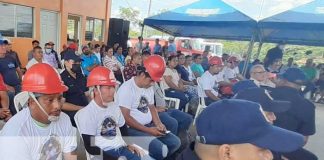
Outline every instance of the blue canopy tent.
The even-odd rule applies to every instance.
[[[191,4],[169,11],[144,19],[144,25],[146,25],[174,36],[190,37],[209,38],[214,38],[232,40],[250,40],[257,25],[256,21],[242,13],[220,0],[201,0]]]
[[[260,21],[258,24],[259,34],[263,42],[271,42],[276,43],[284,40],[288,44],[307,45],[320,46],[324,46],[324,0],[316,0],[309,3],[279,14],[273,16]]]

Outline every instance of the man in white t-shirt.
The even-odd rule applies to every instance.
[[[106,68],[101,66],[100,66],[93,69],[90,73],[87,80],[87,87],[90,87],[91,93],[93,97],[92,101],[88,105],[82,109],[78,111],[75,117],[77,126],[81,134],[84,141],[86,150],[92,155],[96,155],[100,154],[101,150],[103,151],[103,159],[115,158],[116,159],[123,156],[129,160],[140,160],[141,155],[143,154],[142,150],[132,145],[127,145],[123,139],[120,128],[125,125],[125,121],[123,116],[118,105],[114,101],[114,97],[116,82],[113,72]],[[92,139],[94,142],[90,143]]]
[[[238,66],[239,62],[237,58],[238,57],[232,56],[228,58],[227,63],[223,70],[224,74],[224,77],[226,81],[232,82],[236,82],[240,80],[243,80],[244,79],[242,75],[239,73],[239,69]]]
[[[208,105],[211,103],[220,99],[217,87],[218,89],[218,82],[219,82],[223,81],[222,77],[224,76],[220,75],[217,75],[222,71],[223,67],[222,59],[219,57],[214,56],[216,57],[211,57],[208,62],[209,64],[209,68],[201,77],[199,82],[198,82],[200,87],[198,93],[200,97],[204,97],[205,99],[205,104]]]
[[[161,77],[162,77],[165,70],[166,66],[165,62],[162,57],[157,55],[153,55],[148,57],[144,62],[144,67],[140,68],[138,75],[127,81],[119,88],[117,95],[117,100],[122,112],[128,126],[128,134],[131,136],[135,136],[142,140],[140,146],[149,151],[150,156],[156,159],[162,159],[173,154],[180,146],[180,141],[178,137],[166,130],[165,126],[163,125],[158,116],[156,109],[154,105],[154,92],[153,87],[154,83],[160,81]]]
[[[45,61],[43,57],[43,51],[41,47],[40,46],[36,46],[33,50],[33,58],[30,60],[28,62],[26,66],[27,71],[31,66],[33,66],[34,64],[41,63],[49,63]]]
[[[69,118],[65,113],[61,113],[61,109],[64,101],[62,94],[68,89],[63,83],[54,68],[47,64],[39,63],[32,66],[26,73],[22,82],[22,91],[28,92],[29,97],[28,104],[28,108],[25,108],[19,112],[8,121],[2,130],[0,136],[0,154],[2,160],[16,160],[55,159],[76,160],[77,156],[73,152],[77,148],[76,133],[72,126]]]

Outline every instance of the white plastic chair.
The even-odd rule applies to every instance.
[[[120,69],[122,76],[123,82],[125,82],[124,69],[124,67],[120,67]]]
[[[193,125],[195,125],[195,123],[196,119],[201,112],[207,107],[205,104],[205,100],[203,94],[202,94],[204,91],[202,87],[201,86],[201,78],[199,77],[197,78],[198,90],[199,102],[197,110],[194,118]]]
[[[14,104],[16,111],[17,112],[21,111],[23,108],[24,107],[25,107],[28,101],[29,97],[28,92],[23,91],[23,92],[18,93],[14,98]]]

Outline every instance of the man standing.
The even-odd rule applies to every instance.
[[[143,41],[143,37],[139,36],[138,39],[138,41],[135,45],[136,52],[141,53],[142,53],[142,51],[144,47]]]
[[[44,60],[54,68],[57,69],[62,69],[59,58],[58,59],[58,55],[57,53],[53,48],[54,43],[53,42],[49,42],[45,44],[45,49],[44,47],[45,54],[43,54],[43,56]]]
[[[155,39],[155,44],[153,50],[154,52],[152,53],[162,56],[162,47],[159,43],[159,39],[157,39],[159,38]]]
[[[16,60],[19,67],[20,69],[21,67],[21,62],[17,53],[18,52],[13,51],[12,48],[12,43],[8,40],[4,40],[4,42],[7,46],[7,53],[6,54],[10,56]]]
[[[32,43],[32,51],[31,49],[28,53],[28,61],[32,59],[33,57],[33,48],[37,46],[39,46],[39,44],[40,44],[38,40],[33,40]]]
[[[141,155],[143,151],[133,145],[127,145],[123,139],[120,127],[123,127],[125,124],[125,120],[118,105],[114,102],[114,98],[116,82],[113,72],[106,68],[101,66],[95,68],[91,71],[87,81],[87,87],[90,87],[93,96],[93,100],[84,108],[79,111],[76,115],[77,125],[78,123],[78,128],[82,135],[82,137],[85,142],[85,147],[90,154],[94,155],[99,154],[101,149],[103,152],[103,159],[109,159],[105,156],[110,156],[113,160],[123,156],[128,160],[140,160]],[[94,140],[94,145],[91,145],[91,140],[95,139]]]
[[[268,51],[266,56],[264,60],[264,65],[266,69],[270,64],[271,64],[277,59],[281,59],[283,58],[283,54],[284,48],[285,47],[284,43],[279,43],[277,46],[269,50]]]
[[[162,77],[165,70],[166,66],[165,62],[162,57],[156,55],[150,56],[144,61],[144,67],[142,67],[137,76],[125,82],[119,89],[117,95],[117,100],[127,124],[129,126],[128,130],[128,134],[131,136],[143,137],[144,136],[148,137],[152,137],[153,139],[144,138],[149,141],[146,147],[145,142],[141,142],[140,146],[148,150],[151,156],[156,159],[160,160],[168,156],[171,156],[180,146],[180,141],[178,137],[166,130],[165,126],[160,120],[157,113],[156,108],[154,105],[154,92],[153,87],[154,83],[159,81]]]
[[[13,101],[15,94],[19,93],[21,89],[20,85],[22,74],[21,70],[18,65],[16,60],[14,59],[10,56],[6,55],[6,46],[3,42],[3,40],[0,40],[0,74],[3,76],[4,82],[8,90],[9,101],[10,101],[9,107],[12,114],[14,115],[16,112]]]
[[[276,115],[277,119],[274,124],[279,127],[287,129],[304,135],[304,144],[306,144],[308,140],[309,136],[315,134],[315,108],[314,104],[300,95],[300,91],[302,84],[306,81],[306,77],[303,71],[297,68],[289,68],[280,78],[277,83],[277,88],[273,89],[270,93],[272,97],[276,100],[282,100],[291,102],[291,108],[287,111],[283,113],[277,113]],[[317,158],[314,154],[302,148],[298,150],[290,153],[283,154],[283,156],[293,160],[317,160]]]
[[[259,104],[253,102],[242,100],[235,100],[222,100],[212,104],[202,111],[196,121],[197,135],[196,142],[191,144],[191,146],[184,151],[176,160],[272,160],[273,157],[270,150],[280,152],[289,152],[299,149],[303,144],[303,139],[301,135],[272,125],[267,121]]]
[[[102,60],[100,50],[100,45],[99,44],[95,44],[94,46],[93,53],[97,58],[99,61],[100,66],[102,64]]]
[[[76,126],[74,119],[74,116],[77,111],[88,104],[88,92],[87,94],[88,89],[86,86],[86,79],[84,75],[82,73],[80,64],[81,60],[79,56],[75,55],[76,54],[72,51],[66,51],[64,58],[65,70],[61,73],[61,77],[64,83],[68,88],[68,90],[67,91],[63,93],[63,97],[67,100],[65,101],[71,105],[64,105],[62,109],[70,118],[73,126]]]
[[[1,159],[5,160],[18,159],[57,159],[76,160],[77,156],[72,154],[77,146],[75,132],[67,115],[61,112],[61,108],[64,102],[62,94],[68,88],[64,86],[54,68],[47,64],[39,63],[29,69],[24,76],[22,84],[22,90],[28,92],[29,97],[28,104],[28,108],[25,108],[9,120],[1,131],[0,138],[0,151]]]
[[[82,51],[83,53],[81,57],[82,60],[81,65],[83,72],[86,77],[88,76],[92,69],[100,65],[99,61],[97,57],[91,53],[91,51],[87,45],[86,45],[82,47]]]

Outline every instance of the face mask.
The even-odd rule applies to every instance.
[[[53,122],[57,122],[59,120],[59,116],[52,116],[47,113],[41,105],[36,98],[34,94],[29,92],[30,97],[33,99],[42,111],[48,118],[48,121]]]
[[[47,53],[51,53],[52,49],[45,49],[46,54]]]
[[[81,69],[80,64],[72,64],[72,66],[71,71],[75,73],[81,73]]]

